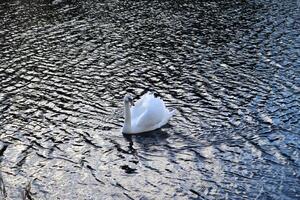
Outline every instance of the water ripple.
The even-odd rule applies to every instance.
[[[216,1],[205,2],[183,1],[79,1],[75,0],[41,1],[4,1],[0,2],[0,95],[0,199],[98,199],[208,199],[299,199],[300,105],[299,5],[294,1]],[[169,125],[160,130],[136,136],[124,136],[119,132],[123,121],[123,95],[131,92],[137,99],[149,90],[153,91],[164,99],[169,106],[178,110]]]

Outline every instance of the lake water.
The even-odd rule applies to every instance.
[[[276,0],[194,1],[183,0],[179,1],[164,0],[142,1],[120,0],[105,1],[89,0],[0,0],[0,199],[129,199],[275,199],[300,199],[300,6],[300,2],[295,0],[280,1]],[[166,127],[151,133],[133,136],[123,136],[120,132],[123,121],[123,98],[126,93],[133,94],[135,101],[148,91],[153,91],[165,101],[168,107],[177,109],[177,113]]]

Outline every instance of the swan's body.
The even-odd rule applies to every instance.
[[[154,97],[154,95],[149,92],[143,95],[141,99],[137,101],[135,105],[131,107],[130,103],[132,103],[132,98],[127,94],[124,99],[125,109],[125,119],[123,127],[122,132],[126,134],[133,134],[151,131],[159,128],[165,125],[175,112],[174,110],[170,112],[166,107],[163,101],[159,98]]]

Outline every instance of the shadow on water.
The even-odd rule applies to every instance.
[[[165,129],[159,129],[152,131],[143,133],[130,135],[131,134],[123,134],[124,137],[129,144],[129,149],[133,148],[134,144],[135,143],[139,144],[139,147],[143,149],[145,152],[150,146],[154,146],[158,145],[158,146],[162,145],[166,143],[166,139],[169,138],[169,133],[165,131],[163,130]],[[170,124],[163,127],[166,128],[171,128]]]

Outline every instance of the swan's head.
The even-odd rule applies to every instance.
[[[126,94],[124,98],[124,103],[127,104],[131,104],[133,107],[133,98],[128,94]]]

